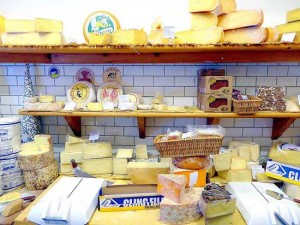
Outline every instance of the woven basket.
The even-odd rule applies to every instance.
[[[254,96],[248,96],[249,99],[247,100],[237,100],[233,99],[233,108],[235,113],[240,114],[254,114],[258,111],[260,106],[262,103],[262,99],[259,98]]]
[[[181,140],[177,140],[161,141],[161,138],[165,136],[163,135],[158,135],[154,140],[154,144],[156,148],[160,153],[161,157],[173,157],[196,156],[204,156],[212,154],[218,154],[221,146],[222,146],[222,143],[223,137],[222,137],[215,135],[206,135],[196,138]]]

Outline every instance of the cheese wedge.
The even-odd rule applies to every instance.
[[[175,36],[176,36],[175,40],[175,44],[203,44],[201,45],[215,44],[221,42],[223,38],[223,32],[221,28],[216,26],[212,27],[203,29],[193,30],[186,31],[176,32]]]
[[[189,0],[189,12],[208,12],[212,11],[218,6],[219,2],[218,0]]]
[[[286,15],[286,22],[292,22],[300,20],[300,8],[298,8],[287,12]]]
[[[143,144],[138,144],[140,145],[136,145],[136,158],[139,159],[148,159],[147,145]]]
[[[213,158],[214,166],[216,170],[216,171],[220,172],[219,171],[229,170],[231,167],[231,155],[229,153],[226,153],[222,154],[214,155]]]
[[[267,27],[265,28],[266,34],[266,38],[265,42],[271,43],[274,42],[279,42],[281,39],[282,35],[280,34],[279,33],[276,28],[271,27]]]
[[[254,44],[264,42],[264,41],[266,38],[266,32],[264,28],[257,26],[253,27],[251,27],[241,28],[233,30],[228,30],[224,32],[224,42],[232,43],[245,44]]]
[[[35,32],[35,21],[33,20],[16,20],[6,19],[4,23],[5,25],[5,32],[10,33],[22,33],[20,32],[28,33]]]
[[[117,151],[116,158],[125,158],[129,159],[133,158],[133,149],[118,149]]]
[[[38,134],[40,135],[35,135],[34,138],[34,142],[38,145],[51,145],[52,147],[53,143],[52,140],[51,135],[43,134]]]
[[[89,44],[94,45],[109,45],[111,43],[112,37],[110,33],[102,34],[102,35],[94,33],[89,33],[90,38],[87,40],[89,40]]]
[[[5,18],[4,17],[0,15],[0,34],[4,33],[5,31]]]
[[[60,173],[65,174],[69,174],[73,173],[73,168],[71,164],[72,163],[67,163],[69,164],[60,164]],[[77,163],[78,167],[82,168],[82,163]]]
[[[147,45],[148,41],[147,33],[146,32],[142,30],[132,29],[129,29],[125,30],[117,30],[112,33],[112,45]]]
[[[218,16],[213,13],[191,13],[191,29],[199,29],[208,28],[214,26],[216,26],[218,22]]]
[[[55,101],[55,97],[52,95],[40,95],[39,98],[39,102],[46,103],[54,102]]]
[[[277,25],[276,28],[280,34],[289,33],[299,32],[300,30],[300,21],[297,21],[288,23],[285,24]]]
[[[169,44],[169,40],[168,38],[164,38],[163,31],[162,29],[157,29],[155,30],[151,30],[149,34],[148,39],[149,43],[153,44],[151,45],[160,44]]]
[[[262,10],[238,10],[240,11],[235,11],[230,13],[224,14],[219,16],[218,25],[220,27],[225,31],[225,30],[229,30],[239,28],[251,26],[261,25],[263,22],[263,14]]]
[[[83,143],[86,141],[84,139],[71,135],[67,135],[66,140],[67,138],[67,142],[70,144],[79,143]]]
[[[53,20],[41,18],[36,18],[35,21],[35,26],[36,32],[54,32],[59,33],[63,31],[63,25],[62,21],[57,20]]]
[[[215,10],[212,12],[218,16],[222,14],[228,13],[232,12],[236,10],[236,1],[234,0],[219,0],[219,4]]]

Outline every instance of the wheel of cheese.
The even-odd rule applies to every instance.
[[[21,151],[18,156],[19,161],[19,165],[23,172],[29,170],[33,170],[43,168],[48,166],[52,164],[54,160],[54,153],[52,147],[49,145],[37,145],[37,144],[33,142],[29,142],[21,145]]]
[[[117,104],[119,99],[119,95],[122,95],[123,92],[121,86],[113,83],[108,83],[104,85],[103,86],[103,87],[98,89],[97,94],[97,101],[100,102],[113,102],[115,107]]]
[[[46,167],[39,169],[33,170],[23,171],[24,180],[25,182],[25,186],[27,190],[40,190],[48,187],[58,176],[58,164],[55,160],[52,164]]]
[[[90,83],[86,81],[79,81],[75,83],[67,90],[67,98],[68,102],[73,102],[77,104],[77,105],[86,106],[89,102],[93,102],[96,100],[96,96],[95,91],[93,84]]]
[[[207,168],[209,168],[210,164],[210,160],[209,156],[191,156],[187,157],[175,157],[173,160],[173,162],[174,166],[175,166],[182,169],[186,169],[197,170]]]

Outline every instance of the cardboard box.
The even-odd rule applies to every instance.
[[[270,177],[280,180],[290,183],[298,185],[300,185],[300,168],[277,162],[270,160],[268,161],[267,162],[266,169],[266,173],[265,174]]]
[[[233,77],[231,76],[198,76],[198,92],[203,93],[207,93],[205,94],[211,93],[230,94],[232,93],[233,85]]]
[[[201,76],[225,76],[225,70],[223,69],[201,69],[199,70],[198,71],[198,75]]]
[[[151,185],[153,184],[145,185],[135,185],[128,184],[130,185],[119,185],[103,187],[100,191],[99,202],[100,207],[100,211],[108,212],[109,211],[117,211],[138,210],[151,209],[155,209],[160,207],[160,203],[164,197],[156,192],[157,188],[157,185]]]
[[[231,112],[232,108],[232,98],[231,94],[206,94],[198,93],[197,96],[197,105],[201,110],[211,112]]]

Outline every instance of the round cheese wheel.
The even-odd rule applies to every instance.
[[[207,168],[209,168],[210,164],[210,160],[209,156],[189,156],[187,157],[177,157],[173,158],[173,162],[174,166],[178,167],[178,168],[195,170]]]
[[[40,190],[48,187],[58,176],[59,175],[58,170],[58,164],[55,160],[52,164],[46,167],[39,169],[33,170],[23,171],[24,180],[25,182],[25,186],[27,190]]]
[[[34,138],[34,142],[38,145],[51,145],[51,146],[53,145],[51,135],[43,134],[38,134],[40,135],[35,135]]]
[[[75,83],[67,90],[67,98],[68,102],[73,102],[80,106],[86,106],[89,102],[93,102],[96,100],[96,96],[95,91],[93,84],[90,83],[86,81],[79,81]]]
[[[117,104],[119,99],[119,95],[122,95],[123,92],[121,86],[113,83],[108,83],[104,85],[103,86],[103,87],[98,89],[97,94],[97,101],[100,102],[113,102],[116,107]]]
[[[43,168],[52,164],[54,160],[54,155],[53,148],[49,145],[37,145],[37,144],[33,142],[29,142],[21,145],[21,153],[20,151],[18,157],[19,161],[19,165],[23,172],[26,170],[33,170]]]

